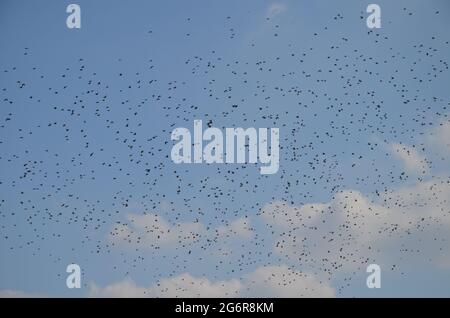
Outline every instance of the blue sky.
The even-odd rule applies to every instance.
[[[67,29],[66,1],[3,1],[0,5],[0,115],[0,185],[1,253],[0,290],[31,295],[66,296],[195,295],[202,293],[256,296],[265,289],[269,296],[449,296],[449,171],[448,118],[450,98],[448,90],[449,24],[450,5],[445,1],[378,1],[382,11],[382,29],[369,30],[365,23],[367,1],[131,1],[80,1],[82,29]],[[280,129],[280,171],[274,175],[260,176],[257,165],[176,165],[170,161],[171,131],[178,126],[193,129],[193,119],[211,120],[214,127],[276,127]],[[367,289],[365,267],[370,262],[382,265],[382,289]],[[72,262],[82,266],[82,289],[67,289],[65,267]],[[182,287],[187,279],[200,288],[193,291]],[[160,238],[146,231],[150,228],[161,230]],[[168,293],[161,293],[158,284],[167,286]],[[282,281],[288,274],[288,288]]]

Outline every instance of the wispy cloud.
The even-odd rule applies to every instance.
[[[271,18],[272,18],[286,11],[287,10],[287,6],[285,4],[279,3],[273,3],[269,5],[266,11],[266,17]]]

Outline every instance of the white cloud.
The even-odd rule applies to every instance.
[[[134,282],[128,280],[109,285],[101,288],[94,284],[91,285],[89,296],[94,297],[109,297],[113,298],[136,297],[184,297],[188,298],[201,297],[206,297],[210,298],[219,297],[231,297],[236,296],[241,288],[240,282],[235,280],[212,282],[206,278],[194,277],[186,272],[175,277],[163,279],[157,283],[147,288],[137,286]]]
[[[332,274],[339,270],[349,271],[361,269],[369,262],[392,264],[420,256],[417,261],[429,261],[435,264],[443,262],[439,258],[442,253],[449,253],[450,249],[445,239],[450,231],[450,177],[437,177],[425,182],[420,182],[414,185],[380,193],[372,199],[355,190],[348,190],[337,193],[328,203],[310,204],[296,207],[282,202],[276,202],[265,205],[261,211],[261,216],[268,226],[279,235],[274,245],[274,249],[288,264],[293,260],[307,270],[318,270]]]
[[[259,267],[253,272],[238,279],[233,279],[222,281],[213,282],[206,278],[195,277],[187,273],[184,273],[171,278],[166,278],[147,288],[137,286],[134,282],[128,280],[109,285],[102,288],[94,284],[91,285],[89,296],[94,297],[184,297],[188,298],[201,297],[215,298],[220,297],[334,297],[334,291],[327,283],[319,281],[311,273],[303,273],[289,268],[285,265],[275,266]]]
[[[145,248],[158,248],[162,246],[173,246],[179,244],[187,244],[196,242],[205,231],[203,224],[199,222],[184,222],[172,224],[159,215],[153,214],[146,214],[142,215],[134,214],[128,214],[127,217],[128,222],[119,224],[113,227],[110,233],[109,240],[114,244],[128,244],[132,246],[139,246]]]
[[[299,226],[314,221],[323,211],[327,206],[326,204],[317,203],[313,203],[301,206],[292,206],[284,202],[279,201],[267,204],[263,207],[261,215],[266,222],[284,228],[289,228],[293,226]]]
[[[104,288],[100,287],[95,284],[90,284],[89,296],[92,297],[117,298],[139,298],[146,297],[148,292],[146,288],[140,287],[136,285],[133,281],[129,280],[125,280],[120,282],[105,286]]]
[[[238,280],[220,281],[214,283],[207,279],[194,277],[187,273],[183,273],[175,277],[163,279],[156,284],[146,288],[138,286],[132,280],[127,280],[109,285],[102,288],[94,284],[91,284],[89,296],[94,297],[123,298],[131,297],[135,298],[144,297],[164,297],[168,298],[175,297],[184,297],[188,298],[201,297],[231,297],[236,296],[241,287]]]
[[[389,149],[394,156],[402,161],[407,171],[410,172],[420,174],[424,174],[428,173],[429,167],[426,158],[421,154],[414,148],[409,146],[397,143],[393,143],[389,145]]]
[[[245,281],[241,295],[252,297],[335,297],[334,289],[326,282],[322,282],[315,276],[310,273],[305,273],[289,268],[285,265],[277,266],[260,267],[250,274],[246,276]]]
[[[198,221],[194,222],[187,222],[171,223],[162,217],[156,214],[145,214],[141,215],[135,214],[128,214],[126,218],[128,222],[117,224],[112,228],[109,234],[109,240],[113,245],[120,246],[136,247],[152,249],[180,247],[181,245],[188,246],[198,242],[203,238],[209,237],[214,240],[219,237],[230,239],[242,237],[249,238],[252,236],[253,230],[250,226],[250,219],[242,217],[237,219],[226,225],[207,230],[203,223]]]
[[[247,218],[242,217],[235,220],[228,225],[226,226],[222,226],[217,228],[217,233],[219,236],[234,237],[240,237],[247,238],[251,237],[253,232],[250,226],[249,221]]]
[[[428,134],[427,141],[432,147],[435,151],[442,155],[450,155],[450,121],[445,121],[447,122],[442,122],[434,127]]]

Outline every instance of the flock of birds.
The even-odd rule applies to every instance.
[[[354,243],[355,227],[363,231],[372,219],[341,203],[349,198],[361,201],[361,197],[346,191],[356,188],[374,198],[388,198],[378,204],[388,209],[404,204],[389,197],[390,190],[404,184],[422,184],[435,180],[448,185],[447,179],[436,179],[426,173],[410,174],[389,155],[386,145],[390,142],[407,141],[420,152],[428,150],[423,141],[410,139],[426,132],[439,122],[448,120],[450,101],[443,91],[430,92],[437,82],[448,79],[449,69],[445,56],[450,50],[450,41],[432,33],[427,39],[399,48],[384,30],[368,30],[359,43],[370,43],[371,50],[356,46],[351,36],[333,39],[326,49],[311,46],[299,49],[291,43],[279,42],[284,49],[279,55],[263,54],[256,42],[247,43],[256,58],[224,57],[216,50],[178,60],[180,79],[162,80],[159,75],[164,67],[154,59],[146,60],[142,71],[130,71],[124,57],[118,57],[111,76],[101,75],[83,56],[67,65],[58,75],[39,66],[38,61],[30,68],[2,61],[0,92],[0,188],[1,256],[25,250],[37,257],[45,257],[56,264],[100,262],[113,256],[115,261],[104,265],[126,277],[144,272],[156,281],[190,271],[194,264],[207,264],[212,278],[237,277],[259,266],[286,263],[291,267],[326,274],[331,281],[335,273],[352,264],[338,291],[351,285],[351,278],[384,251],[363,242]],[[256,165],[175,165],[170,161],[171,131],[178,127],[192,128],[193,119],[201,119],[208,127],[280,127],[280,169],[276,175],[259,175]],[[388,224],[378,225],[383,236],[414,236],[425,227],[432,227],[448,216],[450,205],[442,200],[441,212],[414,229]],[[272,23],[273,30],[272,37],[279,39],[283,34],[283,23]],[[326,25],[321,31],[311,32],[311,38],[320,43],[321,34],[331,32],[332,27]],[[328,224],[338,210],[347,213],[345,221]],[[415,249],[414,241],[394,248],[394,253]],[[226,41],[234,41],[239,35],[238,27],[231,27]],[[23,58],[33,62],[33,47],[23,50]],[[321,213],[320,222],[311,224],[307,218]],[[337,203],[308,208],[308,204],[329,201]],[[338,14],[331,23],[338,23],[345,18]],[[394,257],[390,259],[393,270],[399,260]],[[430,203],[416,201],[424,210]],[[434,162],[428,158],[427,164],[433,172]],[[225,16],[227,22],[232,24],[233,16]],[[315,251],[320,242],[322,253]],[[72,259],[66,259],[68,249]],[[150,30],[149,37],[158,31]]]

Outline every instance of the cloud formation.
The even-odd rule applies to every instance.
[[[317,280],[314,276],[309,273],[303,273],[289,268],[285,265],[273,266],[259,267],[253,272],[244,276],[239,279],[235,279],[213,282],[206,278],[192,276],[188,273],[184,273],[174,277],[163,279],[149,287],[140,287],[131,280],[127,280],[113,284],[104,287],[100,287],[95,284],[91,284],[89,296],[94,297],[182,297],[190,298],[201,297],[213,298],[218,297],[333,297],[335,294],[333,288],[326,283]]]
[[[423,258],[415,261],[429,261],[435,264],[443,264],[440,254],[450,252],[446,241],[438,238],[447,237],[450,230],[450,178],[442,176],[430,180],[388,191],[378,192],[372,197],[367,196],[356,190],[346,190],[334,195],[329,202],[295,206],[282,202],[275,202],[265,205],[261,211],[261,216],[268,226],[279,235],[273,249],[287,261],[294,260],[309,270],[325,272],[331,276],[338,271],[352,271],[356,269],[363,270],[367,264],[372,262],[396,267],[402,260],[412,259],[419,254]],[[407,249],[405,243],[415,239],[415,250]]]
[[[250,226],[250,219],[244,217],[236,219],[225,225],[215,228],[209,229],[202,223],[198,221],[192,222],[185,222],[171,223],[160,215],[154,214],[128,214],[126,217],[127,222],[117,224],[111,229],[108,239],[113,246],[136,247],[151,249],[182,247],[186,247],[198,242],[204,238],[209,238],[213,240],[221,239],[248,238],[252,236],[253,230]]]
[[[133,246],[140,245],[138,246],[154,249],[163,246],[171,246],[176,245],[191,244],[197,241],[205,229],[202,223],[198,222],[184,222],[173,224],[170,223],[162,217],[156,214],[145,214],[141,215],[135,214],[127,214],[127,223],[121,223],[114,226],[110,233],[109,240],[113,245],[118,244],[127,244]]]
[[[427,161],[424,155],[421,154],[413,147],[397,143],[393,143],[389,145],[390,152],[397,158],[402,161],[407,171],[413,173],[421,175],[427,174],[429,169]]]
[[[229,225],[225,226],[221,226],[217,228],[217,232],[219,236],[224,237],[231,237],[236,236],[246,238],[248,238],[252,236],[253,231],[249,223],[250,223],[248,218],[246,218],[242,217],[235,220],[230,223]]]
[[[441,155],[446,156],[450,155],[450,121],[444,121],[435,126],[429,133],[427,139],[428,144],[430,144],[435,151]]]

